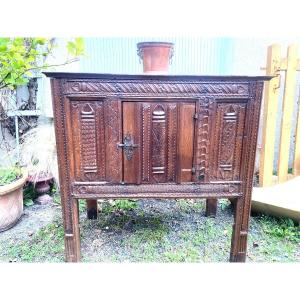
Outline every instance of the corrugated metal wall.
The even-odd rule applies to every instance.
[[[103,37],[99,38],[85,38],[85,48],[86,56],[80,59],[80,72],[105,73],[117,73],[138,74],[142,73],[142,66],[137,55],[136,43],[144,41],[165,41],[175,43],[174,52],[174,56],[169,71],[170,74],[186,74],[209,75],[220,75],[231,74],[232,70],[232,61],[233,57],[232,44],[232,39],[228,38],[213,38],[171,37],[148,37],[132,38],[134,37],[110,38]]]

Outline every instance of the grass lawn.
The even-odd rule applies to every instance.
[[[80,221],[82,244],[82,262],[227,262],[229,257],[233,217],[230,203],[226,200],[219,200],[217,219],[204,217],[205,203],[201,200],[146,200],[138,201],[124,200],[111,201],[101,203],[98,220],[87,220],[85,216],[85,201],[80,201]],[[300,262],[300,227],[288,219],[279,219],[262,215],[251,216],[250,223],[247,262]],[[57,212],[52,220],[33,233],[24,235],[18,239],[17,235],[0,233],[0,262],[64,262],[64,252],[63,233],[60,206],[55,205]],[[22,226],[22,220],[17,226]],[[42,205],[37,209],[43,209]],[[34,218],[34,212],[30,218]]]

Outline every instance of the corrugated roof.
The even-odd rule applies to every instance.
[[[146,41],[163,41],[175,43],[174,50],[174,55],[169,70],[169,74],[185,74],[214,75],[223,75],[231,73],[232,61],[232,39],[228,38],[202,38],[180,37],[140,37],[135,38],[131,37],[109,38],[102,37],[100,38],[85,38],[85,50],[86,56],[81,58],[80,63],[80,72],[105,73],[122,73],[137,74],[142,73],[142,65],[138,60],[136,43]]]

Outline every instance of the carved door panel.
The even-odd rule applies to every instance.
[[[70,163],[73,176],[76,181],[100,181],[105,179],[105,159],[104,136],[103,132],[104,128],[104,110],[102,101],[70,101],[69,112],[67,109],[67,124],[70,149],[69,148],[70,156]]]
[[[177,182],[188,182],[192,181],[193,145],[194,141],[194,123],[195,103],[163,102],[158,103],[154,102],[123,102],[123,142],[118,146],[123,148],[123,161],[124,183],[154,183]]]
[[[70,167],[72,176],[75,181],[106,181],[118,183],[122,180],[122,155],[115,145],[122,139],[121,132],[122,128],[121,113],[121,102],[118,100],[100,101],[94,100],[70,100],[69,104],[66,108],[68,140],[70,161]]]
[[[210,164],[210,180],[221,180],[228,181],[240,179],[240,173],[242,149],[243,134],[245,123],[246,103],[216,103],[215,108],[215,119],[212,125],[212,139],[211,152],[212,154]]]

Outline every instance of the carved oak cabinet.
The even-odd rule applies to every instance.
[[[75,262],[80,260],[80,237],[78,219],[78,199],[82,198],[87,200],[88,218],[97,218],[97,198],[204,198],[207,202],[206,215],[215,215],[217,198],[224,197],[234,202],[235,212],[230,257],[230,261],[245,262],[253,175],[263,82],[270,77],[242,77],[143,75],[88,74],[64,73],[44,73],[51,78],[59,169],[65,236],[65,252],[67,261]]]

